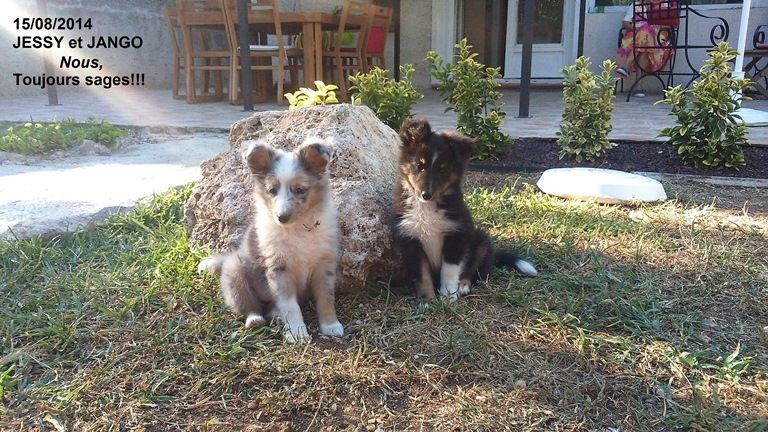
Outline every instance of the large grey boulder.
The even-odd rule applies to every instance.
[[[388,279],[395,269],[390,222],[393,183],[395,179],[399,140],[397,133],[379,121],[368,107],[342,104],[283,111],[261,112],[235,123],[230,130],[229,149],[202,163],[202,180],[195,186],[184,210],[184,223],[192,245],[215,251],[229,250],[238,244],[247,226],[253,219],[255,209],[252,203],[252,180],[246,167],[242,164],[241,151],[244,142],[257,139],[289,151],[301,144],[307,136],[330,138],[333,157],[329,167],[334,197],[338,210],[342,235],[338,287],[342,289],[360,288],[369,280]]]

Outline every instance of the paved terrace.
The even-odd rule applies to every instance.
[[[228,128],[234,122],[250,114],[243,111],[241,106],[232,106],[227,101],[195,104],[187,104],[184,100],[173,100],[169,90],[112,89],[108,91],[94,92],[82,92],[62,91],[59,96],[60,106],[47,106],[47,98],[43,92],[39,96],[0,97],[0,120],[13,121],[48,121],[69,118],[82,121],[93,118],[106,120],[114,124],[137,126],[163,126],[205,128]],[[514,137],[556,137],[562,113],[562,92],[558,90],[541,90],[531,92],[530,118],[517,118],[519,92],[515,90],[505,90],[503,100],[507,115],[503,128],[504,132]],[[673,119],[668,115],[669,105],[656,104],[662,97],[657,94],[650,94],[645,97],[634,97],[627,103],[621,94],[616,98],[612,132],[609,138],[643,141],[654,140],[662,128],[673,125]],[[455,129],[455,113],[444,113],[445,106],[436,92],[430,90],[425,98],[418,102],[414,110],[416,115],[426,117],[436,129]],[[750,127],[749,132],[749,143],[768,145],[768,127]],[[768,100],[744,101],[744,107],[768,111]],[[281,110],[287,108],[273,103],[255,104],[255,111]]]
[[[206,103],[191,105],[183,101],[173,100],[168,90],[120,90],[99,93],[63,91],[60,96],[61,106],[48,107],[46,94],[26,97],[0,97],[0,120],[27,121],[49,121],[70,118],[81,121],[93,118],[106,120],[114,124],[160,128],[147,142],[132,146],[107,158],[96,155],[74,156],[61,159],[43,159],[32,164],[9,161],[0,163],[0,239],[73,230],[114,212],[129,209],[141,198],[164,191],[173,186],[183,185],[200,177],[199,163],[227,147],[226,132],[232,123],[251,114],[226,102]],[[531,98],[531,118],[517,119],[518,91],[506,91],[504,97],[508,114],[504,126],[505,132],[515,137],[556,137],[562,112],[562,93],[558,91],[535,91]],[[612,139],[645,140],[655,139],[659,131],[672,123],[666,106],[654,104],[660,96],[649,95],[626,102],[619,97],[613,119]],[[430,92],[415,108],[416,114],[428,118],[438,130],[455,128],[455,114],[444,112],[444,106],[435,92]],[[768,145],[768,128],[749,128],[750,142]],[[214,129],[214,131],[192,134],[174,134],[174,128]],[[748,101],[746,107],[768,110],[768,101]],[[273,103],[257,105],[256,110],[261,111],[287,108]]]

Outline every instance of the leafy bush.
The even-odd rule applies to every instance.
[[[283,96],[288,99],[290,105],[289,110],[306,107],[310,107],[318,105],[339,104],[335,91],[338,87],[332,84],[326,84],[322,81],[314,81],[317,90],[302,87],[294,93],[287,93]]]
[[[414,67],[408,63],[399,67],[401,77],[399,81],[388,78],[388,70],[375,67],[368,73],[358,73],[350,77],[350,81],[353,85],[349,90],[354,93],[351,100],[355,104],[362,103],[375,111],[379,119],[393,129],[399,130],[404,120],[411,116],[412,105],[424,96],[417,91],[412,82]]]
[[[671,114],[677,117],[676,126],[666,128],[661,131],[660,136],[670,137],[668,141],[674,147],[685,163],[691,163],[696,166],[723,167],[737,169],[746,164],[741,146],[747,144],[747,127],[735,113],[743,98],[741,91],[750,85],[747,80],[733,78],[730,64],[736,56],[736,51],[730,48],[727,43],[722,42],[709,52],[709,57],[700,70],[701,76],[693,85],[691,90],[684,90],[680,85],[665,91],[665,99],[659,102],[671,105]],[[690,105],[686,96],[689,92],[694,98]]]
[[[560,158],[568,156],[574,158],[580,162],[585,160],[593,161],[603,156],[605,152],[614,146],[608,140],[608,135],[612,129],[611,120],[613,109],[613,93],[616,79],[613,74],[616,66],[611,60],[605,60],[602,64],[602,72],[596,76],[589,69],[591,63],[589,58],[581,56],[577,59],[575,63],[562,69],[564,77],[564,89],[563,94],[564,106],[558,142],[561,147]]]
[[[92,140],[110,148],[114,147],[120,137],[127,135],[127,130],[114,126],[107,122],[92,120],[85,124],[78,123],[69,119],[54,123],[35,123],[29,122],[22,125],[13,125],[7,128],[0,136],[0,150],[28,155],[46,153],[52,151],[65,149],[77,144],[86,139]]]
[[[473,158],[484,159],[493,157],[502,151],[505,146],[511,143],[511,138],[500,131],[502,121],[506,114],[500,109],[502,95],[496,90],[499,86],[500,68],[487,67],[475,60],[477,53],[472,53],[466,38],[456,45],[455,64],[445,64],[440,56],[435,51],[430,51],[426,58],[430,65],[432,74],[439,82],[438,90],[443,97],[443,101],[450,105],[446,112],[452,110],[457,113],[457,129],[475,139],[477,144]]]
[[[127,130],[123,128],[117,127],[105,121],[100,121],[90,120],[88,124],[79,129],[82,134],[82,139],[88,139],[99,143],[109,148],[113,148],[116,144],[118,139],[127,135]],[[78,128],[75,124],[74,130],[78,130]]]

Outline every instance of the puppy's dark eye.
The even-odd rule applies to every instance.
[[[278,188],[276,187],[270,187],[269,189],[268,187],[267,193],[271,196],[276,196],[278,192]]]
[[[422,161],[418,161],[416,164],[416,168],[419,172],[424,170],[426,168],[426,164]]]
[[[307,188],[303,186],[297,186],[293,188],[293,190],[294,194],[298,195],[302,195],[306,193],[307,192]]]

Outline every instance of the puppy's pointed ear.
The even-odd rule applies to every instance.
[[[402,145],[405,147],[413,147],[428,139],[432,132],[430,125],[426,120],[420,119],[418,120],[406,119],[401,128],[400,134]]]
[[[465,161],[469,159],[473,152],[476,146],[476,141],[472,138],[459,132],[444,133],[444,136],[450,141],[458,160]]]
[[[322,141],[315,138],[308,138],[302,145],[295,150],[298,156],[299,161],[307,171],[317,175],[324,173],[329,162],[331,153],[327,141]]]
[[[274,149],[265,143],[260,141],[250,141],[243,152],[243,161],[249,168],[251,172],[255,175],[263,176],[267,173],[271,166],[276,154]]]

